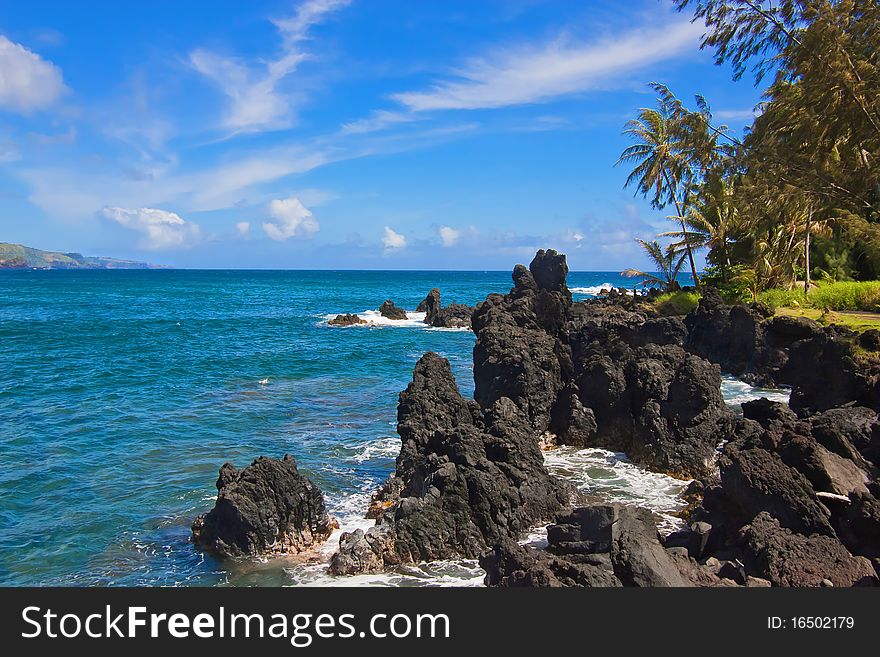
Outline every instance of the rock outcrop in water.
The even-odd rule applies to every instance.
[[[407,316],[406,311],[396,306],[393,301],[389,299],[382,303],[378,310],[381,316],[393,320],[407,320]]]
[[[429,352],[417,362],[411,383],[401,395],[398,410],[398,432],[403,442],[395,471],[377,495],[373,508],[382,509],[376,525],[368,530],[344,534],[329,567],[332,574],[347,574],[378,571],[397,564],[454,557],[475,557],[500,540],[516,538],[538,521],[551,519],[569,502],[571,491],[547,473],[540,452],[518,408],[508,399],[499,399],[484,411],[474,402],[461,398],[447,360]]]
[[[558,442],[572,445],[601,447],[625,452],[634,460],[671,474],[701,477],[708,475],[719,438],[729,431],[733,421],[720,393],[720,368],[682,348],[687,332],[679,319],[658,316],[631,306],[635,301],[601,301],[573,304],[566,282],[567,267],[564,256],[552,251],[539,251],[528,270],[519,264],[513,273],[514,287],[508,295],[492,295],[474,312],[474,328],[478,338],[474,351],[475,398],[483,408],[503,397],[511,399],[526,416],[535,435],[552,434]]]
[[[365,324],[368,322],[357,315],[348,313],[350,314],[339,314],[334,318],[329,320],[327,324],[334,326],[348,326]]]
[[[327,513],[320,489],[298,472],[295,460],[287,454],[282,460],[260,457],[240,471],[228,463],[221,467],[217,482],[218,496],[213,509],[195,520],[192,526],[192,538],[195,546],[223,557],[256,556],[283,553],[300,553],[326,540],[336,525]]]
[[[329,569],[336,574],[373,572],[409,562],[481,555],[487,584],[497,586],[837,586],[876,584],[880,555],[880,429],[878,396],[880,335],[859,337],[844,329],[824,328],[807,320],[771,316],[763,306],[728,306],[710,289],[686,320],[658,315],[643,299],[619,295],[574,304],[566,283],[566,258],[553,251],[539,251],[529,268],[517,265],[509,294],[492,294],[473,311],[475,401],[462,399],[446,361],[431,352],[421,358],[398,407],[398,431],[403,441],[395,472],[375,495],[368,514],[378,520],[371,529],[344,534]],[[661,538],[648,510],[601,504],[569,510],[573,491],[546,473],[538,444],[554,442],[624,451],[633,460],[657,471],[699,479],[688,487],[693,501],[685,528]],[[763,400],[743,404],[742,419],[735,419],[722,400],[720,371],[724,369],[760,385],[792,384],[792,407]],[[518,545],[517,540],[534,524],[551,519],[547,550]],[[419,306],[432,325],[442,311],[439,290],[433,290]]]
[[[475,308],[466,305],[453,303],[446,307],[442,307],[440,291],[438,288],[433,288],[422,302],[417,307],[416,312],[425,312],[426,315],[424,321],[428,325],[439,328],[471,328],[471,317]]]

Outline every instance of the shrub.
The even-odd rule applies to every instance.
[[[700,296],[698,293],[690,291],[677,291],[660,295],[654,302],[654,307],[660,314],[667,315],[686,315],[697,307],[699,302]]]
[[[771,308],[798,306],[803,306],[806,302],[804,295],[803,289],[788,290],[781,288],[772,288],[762,291],[759,295],[759,300]]]
[[[811,304],[817,308],[829,310],[848,310],[877,311],[880,307],[880,281],[867,281],[863,282],[840,282],[822,285],[811,291],[809,296]]]
[[[810,307],[823,310],[846,311],[870,311],[875,312],[880,310],[880,281],[865,281],[863,282],[850,282],[820,283],[818,287],[811,289],[806,300],[802,288],[791,290],[776,288],[763,291],[760,295],[760,300],[772,308],[785,307]]]

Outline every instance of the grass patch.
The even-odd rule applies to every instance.
[[[840,325],[860,333],[870,329],[880,329],[880,314],[859,311],[847,312],[827,311],[815,308],[791,308],[781,307],[776,309],[776,314],[797,317],[805,317],[826,326],[832,324]]]
[[[695,292],[678,291],[664,294],[658,297],[653,303],[655,310],[663,315],[685,315],[689,313],[698,306],[700,295]]]
[[[875,312],[880,311],[880,281],[866,281],[864,282],[842,282],[822,284],[810,290],[806,300],[802,289],[789,290],[777,289],[766,290],[760,294],[760,300],[773,309],[787,307],[835,311],[856,311]]]

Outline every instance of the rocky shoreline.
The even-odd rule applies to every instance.
[[[334,575],[376,572],[408,563],[456,557],[480,559],[489,586],[843,586],[877,584],[880,567],[880,420],[880,335],[822,327],[808,320],[774,317],[763,306],[725,305],[715,291],[705,289],[698,308],[684,318],[659,316],[643,298],[619,295],[574,303],[566,284],[566,257],[551,250],[538,252],[529,268],[517,265],[509,294],[492,294],[474,309],[455,304],[442,309],[439,290],[432,290],[419,307],[429,325],[467,322],[474,331],[474,400],[462,398],[446,360],[430,352],[420,359],[398,405],[398,430],[402,443],[395,470],[364,511],[377,522],[370,530],[344,533],[328,567]],[[227,557],[276,551],[279,544],[298,551],[329,533],[322,501],[294,470],[279,477],[264,465],[252,471],[254,482],[239,507],[253,508],[260,523],[225,512],[244,473],[221,472],[217,508],[194,523],[194,542]],[[611,449],[654,471],[690,480],[686,527],[662,538],[649,511],[620,505],[586,504],[574,490],[548,473],[540,449],[555,444]],[[762,386],[792,386],[790,407],[762,399],[743,404],[743,418],[736,418],[720,396],[722,370]],[[287,475],[309,493],[279,508],[274,490]],[[549,523],[546,549],[522,546],[517,542],[530,527]],[[382,305],[389,316],[400,310],[389,301]]]

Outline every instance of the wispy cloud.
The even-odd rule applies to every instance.
[[[293,123],[295,116],[293,96],[280,88],[282,81],[297,70],[300,64],[312,56],[302,45],[309,39],[309,29],[325,20],[328,15],[349,4],[350,0],[308,0],[300,4],[293,16],[273,20],[282,40],[281,51],[278,57],[254,65],[241,59],[198,49],[189,54],[189,63],[194,69],[212,81],[231,101],[222,126],[234,133],[258,132],[286,127]]]
[[[728,110],[721,110],[713,112],[714,118],[723,121],[751,121],[759,114],[753,109],[730,109]]]
[[[688,50],[696,50],[703,27],[686,21],[677,21],[651,28],[638,28],[617,36],[585,44],[564,38],[536,46],[500,48],[484,56],[472,59],[453,73],[454,79],[438,82],[427,90],[394,94],[393,98],[412,111],[495,108],[540,102],[613,84],[618,84],[629,75],[652,64],[673,58]]]
[[[341,134],[350,135],[377,132],[402,123],[409,123],[420,119],[411,113],[395,112],[382,110],[376,110],[369,117],[344,124],[340,129]]]
[[[5,109],[16,113],[27,114],[50,107],[67,91],[60,68],[19,44],[11,41],[5,36],[0,35],[0,109]]]
[[[201,228],[196,224],[185,220],[176,213],[156,208],[139,208],[135,209],[115,207],[107,207],[102,210],[103,217],[111,220],[124,227],[142,234],[143,238],[139,244],[140,248],[151,250],[163,250],[190,247],[201,239]]]

